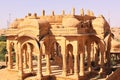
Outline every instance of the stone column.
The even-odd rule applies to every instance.
[[[91,71],[91,46],[89,42],[87,45],[87,57],[88,57],[87,61],[88,67],[88,71]]]
[[[56,15],[55,14],[53,10],[52,12],[52,16]]]
[[[91,56],[91,61],[95,61],[94,54],[95,52],[94,47],[94,43],[93,43],[89,46],[91,46],[91,54],[90,58]]]
[[[42,16],[45,16],[45,10],[42,11]]]
[[[33,68],[32,65],[33,67],[32,62],[32,52],[31,47],[28,43],[27,45],[27,49],[29,56],[29,71],[32,72],[33,70]]]
[[[100,58],[100,62],[101,68],[100,69],[100,73],[103,73],[104,67],[104,59],[105,47],[103,42],[101,40],[100,45],[100,53],[101,51]]]
[[[65,39],[63,39],[63,40],[60,45],[61,45],[61,50],[63,61],[63,67],[62,76],[65,76],[63,77],[67,76],[67,72],[66,59],[66,50],[65,43]]]
[[[42,78],[42,61],[41,52],[37,54],[38,62],[37,64],[38,68],[37,75],[37,79],[41,80]]]
[[[100,55],[100,59],[99,63],[101,67],[100,68],[100,72],[98,73],[103,73],[104,67],[104,55],[102,51]]]
[[[23,55],[24,59],[24,68],[27,68],[27,60],[26,49],[23,50],[24,57]]]
[[[46,72],[49,76],[51,74],[50,61],[49,57],[50,57],[48,52],[47,51],[46,58]]]
[[[103,67],[104,63],[103,54],[101,52],[100,57],[100,66],[101,64],[100,73],[104,72],[103,71]]]
[[[87,10],[87,15],[90,16],[90,10]]]
[[[84,76],[84,53],[80,53],[80,71],[79,75],[82,76]]]
[[[84,40],[83,40],[81,45],[80,56],[80,70],[79,74],[80,76],[84,76],[84,59],[85,49]]]
[[[75,15],[75,8],[72,8],[72,15]]]
[[[19,74],[20,80],[23,80],[23,60],[22,56],[23,58],[22,53],[20,42],[18,45],[19,52],[18,50],[19,56]]]
[[[80,11],[80,15],[83,16],[84,16],[84,12],[83,7]]]
[[[94,46],[95,58],[95,65],[98,66],[99,62],[99,58],[98,53],[99,55],[99,49],[97,44],[95,43],[94,42]]]
[[[78,78],[78,74],[79,76],[78,71],[78,46],[77,41],[74,41],[73,44],[73,48],[74,60],[74,75],[77,79]]]
[[[16,70],[20,69],[19,68],[19,55],[20,54],[16,53]]]
[[[69,58],[67,58],[68,60],[68,67],[66,68],[70,68],[68,69],[70,74],[73,74],[74,70],[74,66],[73,57],[73,50],[71,53],[70,51],[66,54],[69,54]]]
[[[7,46],[8,58],[8,69],[12,69],[13,67],[12,54],[12,47],[11,49],[12,45],[11,47],[10,42],[11,41],[7,40]]]
[[[62,75],[65,76],[67,75],[67,71],[66,60],[66,54],[64,54],[66,53],[62,54],[63,60],[63,68]]]
[[[63,9],[62,13],[63,17],[65,15],[65,11]]]
[[[17,71],[19,68],[19,59],[18,46],[16,41],[15,44],[15,52],[16,60],[16,64],[15,67]]]
[[[74,76],[77,77],[78,77],[78,55],[76,54],[74,54]]]

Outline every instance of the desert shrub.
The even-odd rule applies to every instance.
[[[2,41],[6,41],[6,37],[2,35],[1,37],[0,35],[0,43]]]
[[[6,48],[6,42],[1,41],[0,44],[0,61],[4,61],[5,59],[5,55],[7,51]]]

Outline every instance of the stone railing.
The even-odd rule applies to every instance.
[[[51,33],[54,35],[65,35],[66,34],[68,35],[71,34],[69,35],[74,34],[86,34],[90,31],[87,29],[83,28],[79,29],[75,28],[53,28],[52,30],[51,28]]]
[[[120,52],[120,48],[113,48],[112,46],[111,52]]]

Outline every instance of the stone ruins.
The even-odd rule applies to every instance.
[[[89,80],[92,76],[93,78],[96,74],[100,74],[101,77],[106,77],[106,73],[108,73],[110,68],[110,57],[111,41],[112,35],[109,24],[108,23],[104,17],[105,16],[99,15],[101,16],[95,17],[93,12],[89,10],[85,13],[83,9],[80,10],[80,14],[75,14],[75,8],[73,8],[70,14],[66,14],[64,10],[63,10],[61,15],[56,15],[53,10],[51,15],[46,15],[44,9],[41,16],[38,16],[35,12],[35,14],[28,13],[28,15],[23,18],[17,19],[12,22],[9,27],[6,31],[7,41],[8,63],[7,67],[9,71],[10,70],[14,70],[18,72],[18,76],[19,80],[23,80],[32,76],[34,79],[32,80]]]

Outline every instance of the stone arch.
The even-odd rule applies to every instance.
[[[23,72],[27,74],[23,69],[29,68],[28,69],[30,74],[31,73],[34,71],[35,67],[40,67],[41,63],[41,60],[38,59],[42,59],[38,56],[41,55],[40,50],[40,46],[41,48],[39,41],[38,41],[35,39],[31,37],[28,36],[22,36],[18,38],[18,44],[17,42],[19,54],[19,65],[20,69],[19,70],[22,74],[20,75],[23,75]],[[36,57],[36,60],[33,60],[33,56]],[[39,69],[36,71],[38,72],[41,70]],[[35,61],[34,63],[33,65],[33,61]],[[25,39],[23,38],[25,37]]]
[[[54,40],[51,44],[51,48],[50,46],[51,49],[50,53],[51,51],[50,55],[51,53],[51,58],[50,59],[54,61],[54,63],[60,67],[60,69],[63,65],[62,64],[62,59],[61,46],[59,42],[55,41]]]
[[[70,55],[72,55],[73,54],[73,45],[72,44],[67,44],[67,52],[70,52]],[[69,53],[68,54],[69,54]]]
[[[33,49],[34,45],[32,43],[28,42],[27,42],[23,44],[22,43],[21,49],[22,53],[21,53],[23,56],[23,63],[27,63],[23,65],[30,67],[29,68],[31,72],[33,69],[32,65],[33,67]],[[26,68],[26,67],[25,66],[25,68]]]
[[[61,56],[61,48],[60,44],[56,41],[55,41],[51,43],[51,48],[50,46],[51,50],[51,55],[56,56]]]
[[[57,56],[61,56],[61,47],[59,43],[57,42],[53,43],[56,45],[54,45],[55,47],[55,51]]]
[[[25,47],[23,46],[28,43],[33,49],[33,51],[37,52],[33,54],[36,55],[37,55],[38,52],[39,54],[39,47],[38,43],[34,40],[29,40],[24,42],[23,42],[21,46],[21,47]]]
[[[67,55],[66,53],[67,57],[67,70],[68,68],[67,72],[71,74],[73,74],[74,70],[74,60],[73,49],[73,45],[71,44],[67,44],[66,49],[66,51]]]
[[[98,52],[96,56],[96,58],[99,58],[96,60],[98,63],[95,62],[95,64],[98,64],[95,66],[99,66],[100,64],[100,72],[103,72],[105,62],[106,58],[106,52],[105,54],[106,46],[105,41],[104,40],[99,38],[100,37],[94,36],[89,36],[92,38],[90,38],[93,43],[95,43],[98,49],[97,48]]]
[[[39,55],[39,51],[40,47],[37,41],[33,39],[30,38],[29,40],[25,40],[25,41],[21,43],[21,49],[23,50],[27,49],[28,51],[28,47],[30,51],[31,50],[33,57],[33,59],[35,55],[36,57],[38,53]],[[28,53],[28,52],[27,51],[27,53]]]

